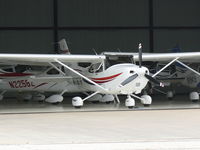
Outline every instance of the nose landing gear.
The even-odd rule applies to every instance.
[[[135,105],[135,100],[129,95],[128,94],[126,101],[125,102],[125,106],[129,108],[130,109],[132,109]]]

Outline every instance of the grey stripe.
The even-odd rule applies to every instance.
[[[135,74],[129,77],[120,84],[123,86],[127,84],[136,78],[137,78],[138,74]]]

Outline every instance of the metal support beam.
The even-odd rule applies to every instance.
[[[53,31],[54,35],[54,41],[55,45],[54,43],[54,49],[55,53],[58,53],[58,43],[57,45],[58,39],[58,1],[57,0],[53,0],[53,17],[54,21],[53,28],[54,33]]]
[[[152,53],[154,52],[154,31],[153,26],[154,28],[153,19],[153,0],[149,0],[149,47],[150,45],[149,49],[150,47],[149,52]]]

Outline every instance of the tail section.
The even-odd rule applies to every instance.
[[[67,44],[65,39],[63,39],[58,42],[60,49],[60,53],[63,54],[70,55],[70,52]]]
[[[174,53],[178,53],[181,52],[181,49],[178,44],[173,48],[170,50]]]
[[[175,64],[175,70],[178,77],[181,77],[185,75],[184,72],[185,74],[187,70],[188,71],[186,67],[177,62],[173,63]],[[177,45],[170,50],[174,53],[180,53],[182,51],[179,45],[180,44],[175,44]]]

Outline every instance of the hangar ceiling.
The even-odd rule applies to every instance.
[[[0,0],[0,53],[56,53],[58,48],[55,43],[62,38],[66,38],[72,53],[79,54],[93,53],[93,48],[99,53],[103,51],[137,51],[137,44],[142,41],[145,52],[170,52],[171,48],[178,44],[184,51],[199,51],[200,47],[199,43],[200,35],[200,21],[199,17],[200,11],[199,7],[200,1],[196,0],[175,0],[171,1],[151,0],[77,0],[20,0],[16,1],[10,0]]]

